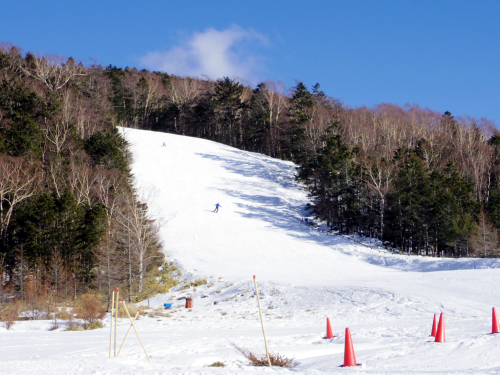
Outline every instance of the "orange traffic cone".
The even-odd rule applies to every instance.
[[[436,335],[435,342],[445,342],[445,328],[444,317],[444,313],[441,313],[440,316],[438,328]]]
[[[430,336],[432,337],[436,337],[437,327],[437,314],[434,314],[434,318],[433,323],[431,334]]]
[[[492,312],[492,334],[495,333],[500,333],[499,324],[499,322],[497,316],[495,307],[493,307]]]
[[[349,328],[346,328],[345,339],[344,363],[342,367],[353,367],[358,366],[356,360],[354,351],[351,337],[350,330]]]
[[[325,335],[324,339],[329,339],[335,337],[333,334],[329,319],[330,318],[327,318],[327,322],[326,337]]]

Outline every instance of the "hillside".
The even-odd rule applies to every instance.
[[[124,129],[125,135],[129,141],[134,158],[132,171],[142,191],[154,191],[155,206],[166,222],[162,232],[165,250],[188,272],[194,275],[214,275],[232,278],[251,278],[254,273],[264,280],[295,283],[298,277],[301,284],[342,280],[347,277],[346,268],[352,268],[358,263],[351,257],[329,249],[330,238],[314,234],[301,221],[307,199],[305,191],[294,181],[295,168],[292,163],[274,159],[261,155],[242,151],[210,141],[161,133]],[[375,272],[379,268],[361,264],[362,272]],[[218,201],[221,205],[219,213],[213,213],[214,206]],[[168,146],[162,147],[164,141]]]
[[[28,320],[18,324],[10,331],[0,328],[0,360],[5,373],[105,373],[109,374],[158,373],[213,374],[262,373],[271,371],[243,366],[236,361],[243,359],[229,342],[260,352],[264,350],[256,301],[253,295],[252,275],[256,275],[259,283],[270,350],[296,359],[297,365],[293,370],[271,370],[283,373],[293,372],[307,374],[353,373],[360,369],[342,369],[345,327],[351,328],[358,363],[363,363],[363,372],[373,374],[442,373],[494,373],[500,370],[500,335],[487,335],[491,330],[491,309],[500,298],[498,261],[494,259],[440,259],[398,255],[359,244],[346,237],[326,234],[301,222],[307,200],[306,191],[294,180],[295,166],[290,163],[205,140],[142,130],[122,129],[133,154],[133,173],[140,192],[155,198],[150,203],[151,213],[161,216],[165,222],[161,234],[167,257],[181,267],[186,278],[207,278],[208,284],[185,290],[173,289],[170,293],[150,299],[149,305],[154,309],[173,299],[175,307],[171,317],[159,318],[142,317],[137,326],[151,358],[148,364],[136,338],[131,337],[120,359],[108,359],[109,329],[84,332],[47,331],[50,322]],[[433,314],[441,312],[446,316],[446,343],[438,344],[429,339]],[[183,308],[177,299],[193,292],[197,295],[192,312]],[[326,317],[330,318],[336,338],[323,341]],[[215,361],[227,361],[225,369],[202,367]],[[119,336],[124,336],[129,323],[124,319],[120,320]],[[212,212],[216,203],[222,205],[218,213]]]

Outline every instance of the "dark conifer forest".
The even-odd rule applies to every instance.
[[[207,139],[242,149],[292,161],[298,165],[297,179],[304,183],[311,199],[308,209],[313,216],[341,234],[357,234],[378,238],[388,247],[410,255],[495,257],[499,255],[498,236],[500,225],[500,135],[492,123],[486,119],[456,118],[449,112],[441,113],[414,105],[381,104],[371,108],[353,108],[323,93],[319,84],[309,87],[299,81],[287,90],[282,82],[265,81],[253,87],[227,77],[215,80],[173,76],[168,73],[97,65],[85,66],[71,58],[25,53],[6,42],[0,48],[0,272],[4,290],[21,296],[49,290],[66,299],[91,288],[107,295],[111,288],[120,285],[131,300],[144,297],[172,285],[173,266],[165,262],[158,233],[161,224],[148,216],[148,201],[134,190],[127,144],[117,130],[118,126],[151,130]]]

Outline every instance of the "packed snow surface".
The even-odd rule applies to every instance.
[[[182,290],[178,287],[141,303],[155,309],[170,301],[174,306],[167,317],[142,317],[136,324],[152,362],[147,361],[133,330],[119,358],[109,358],[109,316],[105,319],[106,328],[83,332],[49,331],[50,321],[25,321],[17,323],[10,331],[0,327],[0,374],[242,374],[268,373],[333,374],[363,373],[374,374],[468,374],[500,372],[500,335],[490,335],[492,306],[500,305],[500,264],[497,260],[469,259],[441,259],[391,254],[367,240],[328,234],[302,222],[307,195],[303,187],[294,180],[294,164],[200,139],[131,129],[121,129],[131,145],[134,176],[141,195],[149,200],[151,213],[164,223],[161,231],[166,255],[182,268],[185,279],[207,279],[207,284]],[[294,368],[250,367],[231,343],[258,353],[265,351],[253,280],[254,274],[258,283],[270,352],[295,358]],[[345,327],[350,327],[357,362],[363,366],[343,369]],[[433,316],[442,312],[445,316],[446,343],[436,343],[430,336]],[[130,325],[129,319],[120,319],[118,325],[118,347]],[[193,309],[185,309],[181,297],[196,293]],[[335,339],[322,339],[326,331],[326,317],[330,317]],[[216,361],[225,362],[226,367],[207,367]],[[221,205],[218,213],[214,212],[216,202]]]

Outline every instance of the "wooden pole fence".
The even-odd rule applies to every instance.
[[[137,336],[147,357],[149,362],[150,360],[150,359],[145,348],[138,332],[134,323],[134,322],[131,317],[125,303],[123,303],[123,299],[122,298],[122,302],[126,312],[129,318]]]
[[[132,328],[132,323],[128,330],[123,342],[118,352],[117,357],[119,356],[122,349],[125,343]],[[135,322],[140,311],[139,309],[135,316],[133,320]]]

